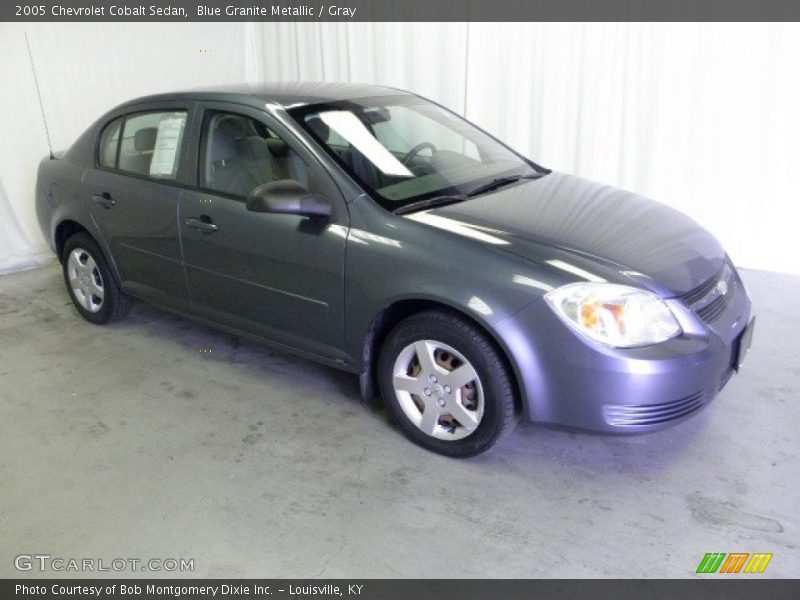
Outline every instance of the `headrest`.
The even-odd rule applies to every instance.
[[[152,151],[154,148],[158,131],[156,127],[151,127],[147,128],[144,128],[137,130],[134,136],[134,149],[138,152]]]
[[[245,136],[247,132],[247,130],[245,118],[235,115],[224,115],[216,121],[216,129],[219,130],[224,129],[231,133],[234,138],[238,139]]]
[[[234,136],[228,128],[223,127],[214,131],[211,146],[211,161],[216,162],[225,161],[230,159],[236,155],[236,141]]]
[[[330,129],[328,125],[324,123],[319,116],[312,116],[305,119],[308,126],[316,136],[320,138],[320,141],[327,142],[330,134]]]
[[[262,160],[269,157],[270,155],[266,140],[258,136],[250,136],[236,141],[236,153],[243,158],[251,160]]]
[[[288,144],[282,140],[277,138],[268,138],[266,141],[269,151],[272,156],[284,157],[288,154],[289,148]]]

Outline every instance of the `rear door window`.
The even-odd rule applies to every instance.
[[[103,166],[138,175],[163,180],[176,180],[180,166],[182,145],[187,118],[187,111],[151,111],[129,115],[109,124],[102,133],[98,147],[98,163]]]
[[[116,164],[118,145],[123,118],[118,118],[107,125],[101,135],[98,147],[98,163],[102,166],[109,168],[116,168]]]

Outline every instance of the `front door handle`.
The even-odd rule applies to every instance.
[[[113,207],[116,203],[108,192],[104,192],[100,194],[93,194],[92,197],[93,202],[102,206],[107,209]]]
[[[200,231],[205,234],[209,234],[217,231],[218,227],[211,220],[207,215],[203,215],[199,218],[187,218],[186,223],[187,225]]]

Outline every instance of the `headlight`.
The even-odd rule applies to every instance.
[[[623,285],[587,282],[571,284],[556,289],[545,295],[547,302],[566,323],[587,337],[604,344],[616,347],[637,347],[659,343],[679,335],[682,330],[671,310],[658,296],[647,291]]]

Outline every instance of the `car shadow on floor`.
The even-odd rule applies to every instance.
[[[332,385],[344,399],[350,399],[355,403],[360,402],[359,377],[345,371],[324,365],[272,346],[222,331],[204,323],[138,301],[129,316],[123,321],[110,326],[115,328],[145,331],[150,335],[168,336],[178,345],[198,351],[203,359],[253,367],[266,367],[270,371],[264,377],[285,376],[287,381],[296,379],[299,373],[303,379],[315,379],[324,381],[327,387]]]
[[[522,473],[544,468],[546,462],[560,467],[595,472],[606,472],[610,469],[640,472],[657,471],[668,466],[691,448],[695,439],[704,433],[708,420],[708,410],[703,410],[690,419],[664,431],[635,435],[608,435],[562,430],[520,421],[515,430],[500,444],[487,454],[469,460],[476,465],[491,467],[499,464]],[[357,376],[256,342],[220,331],[208,325],[138,302],[127,320],[110,326],[118,330],[140,331],[160,338],[167,337],[179,346],[207,351],[201,359],[254,368],[249,373],[263,379],[265,387],[274,384],[276,377],[288,386],[299,380],[333,391],[337,401],[360,405],[374,417],[379,417],[396,436],[401,434],[389,424],[380,400],[362,404]]]

